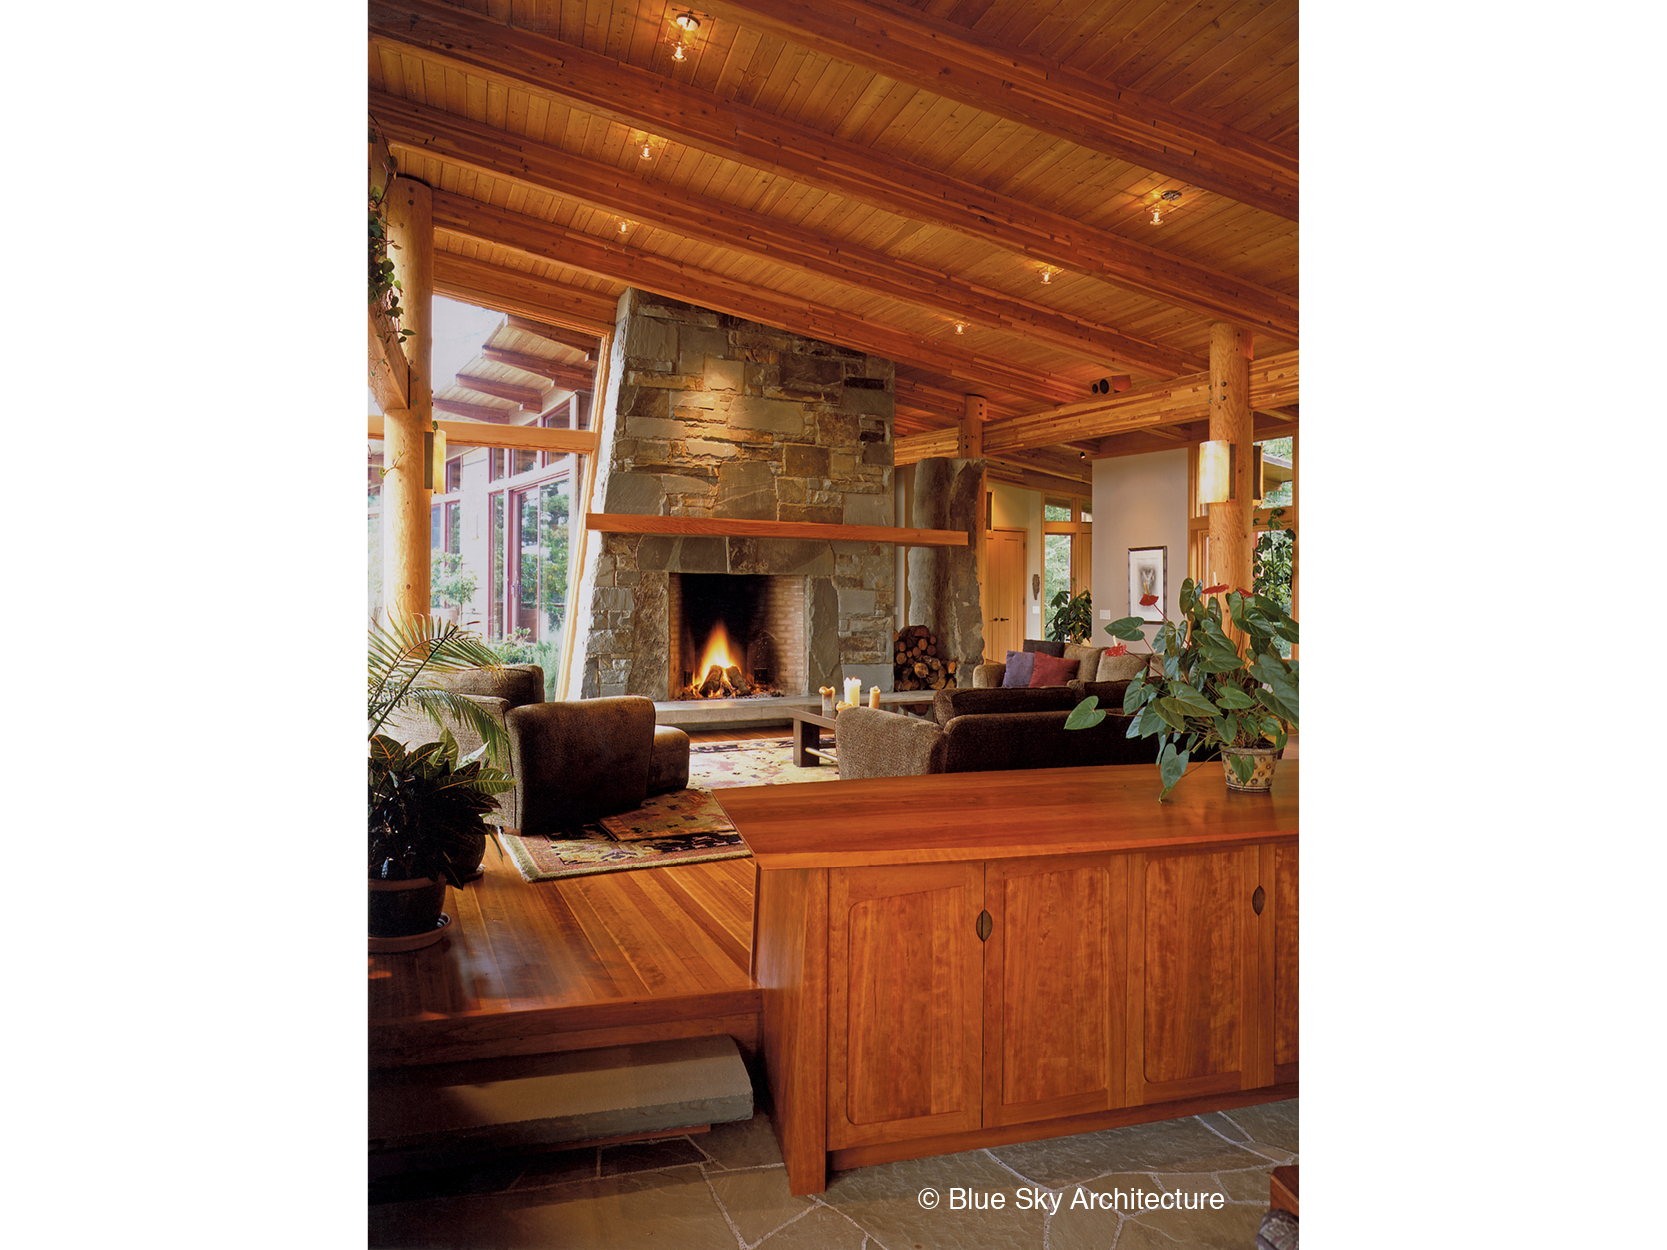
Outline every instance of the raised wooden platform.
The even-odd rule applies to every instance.
[[[756,1049],[761,992],[749,975],[755,865],[746,859],[609,873],[530,884],[488,847],[486,874],[462,890],[448,890],[446,908],[453,922],[442,942],[420,951],[369,956],[369,1038],[371,1067],[429,1064],[596,1048],[672,1038],[728,1034],[750,1060]]]

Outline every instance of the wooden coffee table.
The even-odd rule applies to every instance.
[[[820,733],[823,728],[836,729],[836,715],[823,715],[818,702],[813,704],[789,705],[787,709],[793,725],[793,763],[800,767],[813,766],[817,760],[837,763],[835,754],[820,750]],[[935,692],[920,692],[883,692],[880,697],[881,710],[900,712],[910,709],[930,708]]]

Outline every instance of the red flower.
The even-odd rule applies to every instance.
[[[1207,595],[1215,594],[1224,592],[1228,590],[1228,585],[1225,583],[1204,588],[1201,593]]]
[[[1235,589],[1237,593],[1246,598],[1252,597],[1252,592],[1241,587]]]
[[[1126,654],[1127,648],[1124,643],[1119,642],[1107,648],[1107,654],[1115,656],[1120,656]]]
[[[1141,606],[1151,606],[1157,603],[1159,598],[1154,594],[1148,594],[1142,596],[1139,601]]]

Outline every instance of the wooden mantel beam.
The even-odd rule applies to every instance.
[[[1007,363],[916,334],[890,328],[849,313],[762,291],[750,283],[645,252],[625,244],[606,243],[582,232],[439,190],[432,195],[435,232],[522,252],[536,258],[627,283],[635,287],[814,338],[835,342],[898,362],[915,365],[980,387],[991,386],[1020,395],[1035,393],[1064,403],[1081,395],[1081,386],[1062,378],[1013,367]]]
[[[833,192],[913,220],[936,225],[1072,272],[1087,274],[1179,307],[1289,340],[1298,336],[1298,312],[1295,298],[937,172],[590,51],[582,47],[430,0],[369,0],[369,38],[426,60],[488,77],[747,166]]]
[[[830,279],[924,308],[948,321],[960,320],[1056,348],[1062,347],[1097,364],[1164,377],[1203,368],[1206,359],[1056,312],[1035,301],[1006,295],[935,268],[842,241],[832,244],[827,236],[736,205],[628,174],[613,166],[383,93],[371,93],[370,109],[395,146],[504,178],[650,226],[809,275]]]
[[[967,28],[885,0],[712,0],[703,7],[717,16],[1024,125],[1172,177],[1293,221],[1297,220],[1297,155],[1188,111],[1102,81],[1049,60],[988,41]]]
[[[672,517],[629,514],[606,514],[586,513],[586,528],[591,531],[621,533],[803,539],[858,542],[885,542],[916,546],[967,546],[969,537],[966,531],[904,528],[883,526],[731,519],[711,517]]]
[[[984,432],[984,446],[988,454],[1085,439],[1098,439],[1135,430],[1206,418],[1209,412],[1210,374],[1205,372],[1136,388],[1100,401],[1071,404],[989,423]],[[1249,404],[1257,410],[1282,407],[1299,401],[1299,353],[1295,351],[1250,363]]]

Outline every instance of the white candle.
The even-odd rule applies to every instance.
[[[844,686],[844,695],[843,702],[854,706],[859,703],[861,696],[861,678],[853,677],[845,679]]]

